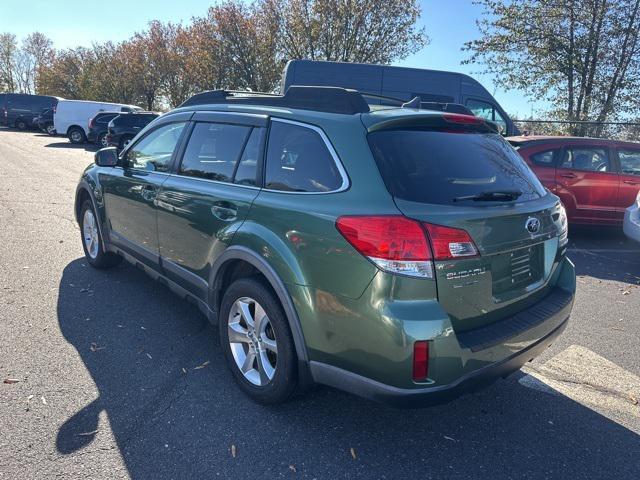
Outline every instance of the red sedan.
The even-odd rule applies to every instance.
[[[576,224],[622,225],[625,211],[629,206],[633,204],[640,189],[640,143],[576,137],[558,137],[524,136],[507,138],[547,188],[560,197],[567,211],[569,222]]]

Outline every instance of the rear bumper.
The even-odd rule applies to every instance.
[[[405,320],[396,323],[399,328],[391,338],[384,330],[368,340],[383,336],[393,339],[404,348],[399,356],[385,344],[378,347],[375,354],[364,357],[370,367],[367,371],[359,366],[334,363],[337,357],[311,358],[310,371],[315,382],[328,385],[372,400],[400,407],[419,407],[445,403],[466,393],[477,390],[515,371],[549,347],[567,326],[574,302],[576,287],[574,265],[568,258],[563,257],[551,278],[552,287],[545,296],[530,306],[500,321],[456,334],[448,317],[437,320],[437,310],[428,310],[429,304],[418,304],[420,310],[412,314],[411,318],[420,315],[432,320],[420,321]],[[430,338],[429,381],[419,384],[408,381],[411,377],[413,341]],[[358,352],[359,359],[367,352]]]
[[[507,376],[520,368],[548,348],[564,330],[568,323],[571,304],[559,314],[565,317],[560,325],[531,345],[504,359],[488,365],[463,376],[454,382],[447,385],[413,389],[404,389],[384,384],[348,371],[322,363],[311,361],[310,367],[313,378],[316,382],[328,385],[372,400],[398,407],[423,407],[446,403],[464,394],[480,389],[489,385],[499,378]]]
[[[623,228],[625,235],[635,241],[640,242],[640,209],[636,204],[626,209],[624,219]]]

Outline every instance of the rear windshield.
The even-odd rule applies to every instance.
[[[488,192],[513,191],[521,192],[519,201],[533,200],[545,195],[544,187],[522,159],[500,135],[495,133],[448,132],[420,129],[374,131],[368,135],[368,140],[381,174],[390,193],[396,197],[411,201],[436,204],[452,204],[462,197],[469,197]]]

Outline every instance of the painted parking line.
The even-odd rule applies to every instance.
[[[588,349],[577,345],[573,345],[541,365],[526,365],[521,369],[526,375],[519,380],[520,385],[556,395],[563,395],[617,422],[623,418],[637,424],[637,420],[640,416],[640,378],[632,373]]]
[[[640,249],[596,249],[570,248],[568,248],[568,251],[578,253],[592,254],[605,253],[614,253],[619,254],[617,253],[628,254],[640,254]]]

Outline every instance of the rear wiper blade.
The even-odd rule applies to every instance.
[[[454,202],[467,201],[469,200],[474,201],[511,201],[515,200],[521,196],[523,192],[516,190],[504,190],[502,191],[487,191],[472,195],[464,196],[457,197],[453,199]]]

